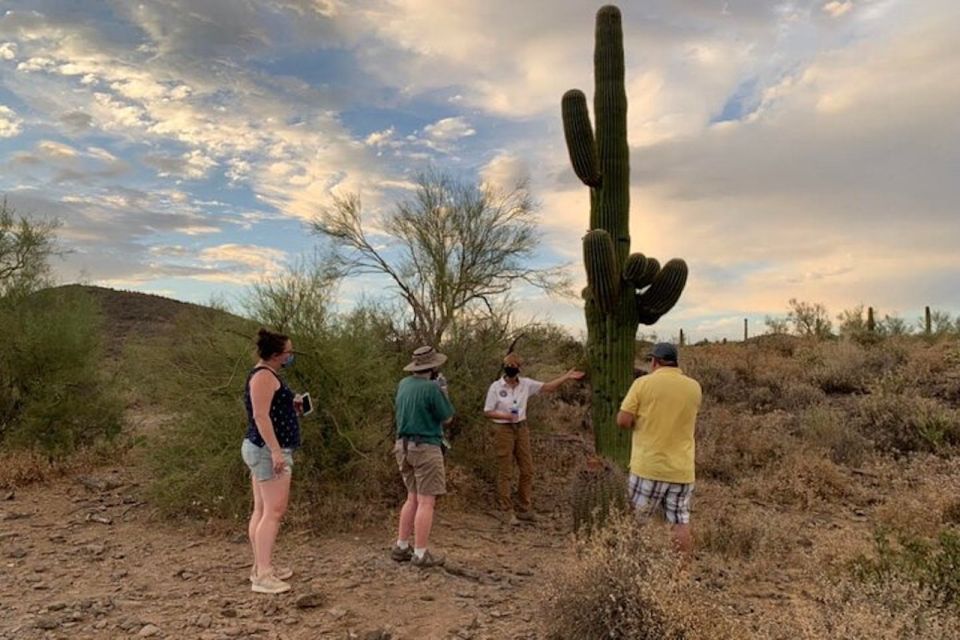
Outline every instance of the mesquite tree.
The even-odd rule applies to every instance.
[[[686,282],[688,270],[684,260],[672,259],[661,267],[657,259],[638,253],[630,253],[629,218],[629,148],[627,140],[627,103],[624,80],[624,52],[620,10],[614,6],[605,6],[598,11],[596,19],[594,118],[596,127],[591,126],[584,92],[574,89],[563,95],[562,116],[568,150],[575,174],[590,188],[590,230],[582,240],[588,285],[584,293],[592,387],[592,416],[597,452],[626,466],[630,450],[630,434],[617,428],[615,418],[620,403],[633,380],[635,339],[639,324],[652,325],[676,304]]]

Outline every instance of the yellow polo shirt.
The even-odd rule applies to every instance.
[[[644,478],[675,483],[693,483],[695,478],[695,452],[694,433],[697,414],[701,404],[702,392],[699,383],[683,374],[678,367],[660,367],[651,373],[635,380],[622,403],[621,411],[632,413],[636,418],[633,432],[630,469],[633,474]]]

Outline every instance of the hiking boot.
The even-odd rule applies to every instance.
[[[522,511],[517,513],[516,518],[521,521],[531,523],[535,523],[538,519],[536,515],[531,511]]]
[[[419,558],[414,554],[410,561],[412,565],[421,568],[429,568],[443,565],[445,560],[444,556],[433,556],[429,551],[425,551],[423,557]]]
[[[271,594],[278,594],[291,590],[291,585],[277,578],[271,573],[263,575],[254,578],[251,588],[253,592]]]
[[[390,554],[392,559],[397,562],[403,562],[410,561],[414,554],[413,547],[409,545],[405,548],[401,548],[395,543]]]
[[[277,566],[272,569],[272,572],[275,577],[281,580],[286,580],[292,577],[294,573],[293,568]],[[249,578],[251,583],[256,579],[256,567],[254,566],[251,570],[250,576]]]

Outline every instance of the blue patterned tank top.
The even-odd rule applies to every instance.
[[[252,377],[258,370],[263,369],[268,371],[276,377],[280,385],[272,397],[269,413],[277,439],[281,447],[285,449],[292,449],[299,448],[301,444],[299,419],[296,413],[294,405],[294,393],[279,375],[270,368],[261,366],[253,368],[248,375],[245,386],[244,400],[248,418],[248,426],[245,438],[258,447],[262,447],[266,444],[260,434],[254,418],[250,390],[250,382]]]

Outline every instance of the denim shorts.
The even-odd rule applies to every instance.
[[[274,473],[270,450],[268,446],[258,447],[248,439],[244,439],[241,448],[242,459],[249,468],[253,478],[257,481],[267,481],[279,476]],[[293,464],[292,449],[281,449],[285,462],[285,473],[292,473]]]

